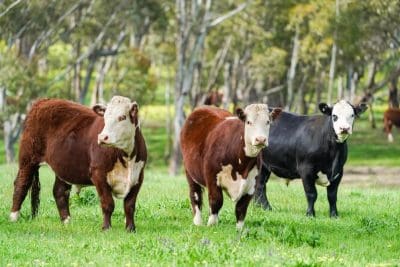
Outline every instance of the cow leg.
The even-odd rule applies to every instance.
[[[210,213],[207,225],[208,226],[214,225],[218,223],[218,215],[219,211],[223,204],[223,198],[222,189],[216,185],[216,180],[215,182],[210,185],[212,186],[208,186],[208,195],[209,199]]]
[[[53,195],[55,199],[57,207],[59,212],[60,218],[63,223],[68,223],[70,219],[69,202],[70,191],[72,186],[72,185],[68,184],[63,181],[57,176],[56,177],[55,182],[53,188]]]
[[[106,181],[105,175],[101,174],[99,171],[93,171],[92,176],[92,181],[95,186],[99,196],[101,204],[101,206],[103,214],[103,224],[102,229],[105,230],[109,229],[111,226],[111,216],[114,210],[115,205],[114,202],[112,195],[112,190],[111,188]]]
[[[202,206],[202,198],[203,198],[202,194],[202,190],[201,186],[194,181],[192,177],[191,178],[186,170],[186,174],[190,190],[190,199],[194,218],[193,219],[193,223],[198,226],[202,224],[201,214]]]
[[[268,210],[272,210],[272,208],[269,203],[266,193],[266,184],[268,181],[271,174],[271,170],[270,172],[264,165],[260,169],[258,174],[256,178],[256,182],[255,199],[254,199],[256,204],[262,207],[263,209]]]
[[[314,204],[317,199],[317,192],[315,184],[315,180],[318,178],[314,175],[308,174],[306,175],[300,177],[302,177],[302,181],[306,196],[308,204],[306,215],[309,216],[315,217],[315,215]]]
[[[127,231],[130,232],[135,232],[136,229],[135,224],[135,219],[134,217],[136,208],[136,204],[137,196],[141,187],[142,182],[143,180],[144,174],[143,169],[140,174],[138,183],[132,187],[131,191],[129,193],[124,200],[125,221],[125,226]]]
[[[237,222],[236,226],[238,230],[242,230],[244,224],[244,220],[247,212],[248,206],[252,198],[252,195],[247,194],[243,196],[242,196],[236,204],[235,211]]]
[[[339,186],[341,180],[343,175],[343,171],[341,171],[341,172],[337,178],[333,181],[331,183],[327,188],[327,196],[330,208],[330,217],[335,218],[339,216],[338,213],[336,205],[337,199],[338,186]]]
[[[393,142],[392,128],[392,124],[391,121],[389,121],[387,126],[386,128],[388,129],[386,129],[388,140],[388,142]]]
[[[20,167],[16,178],[14,182],[13,202],[10,215],[10,220],[14,222],[18,220],[20,211],[22,204],[25,199],[29,189],[31,187],[35,173],[37,176],[39,167],[38,165],[31,165],[29,166]]]

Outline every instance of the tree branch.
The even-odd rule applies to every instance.
[[[0,14],[0,18],[4,16],[6,14],[13,8],[18,5],[21,1],[22,0],[18,0],[14,2],[7,7],[6,10],[1,13]]]
[[[235,9],[230,11],[223,15],[215,19],[207,26],[212,27],[213,27],[219,24],[225,20],[233,16],[241,11],[245,8],[246,8],[248,4],[252,2],[252,0],[250,0],[240,5]]]

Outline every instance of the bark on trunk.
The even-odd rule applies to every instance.
[[[392,79],[389,84],[389,107],[392,108],[399,108],[398,91],[397,85],[398,77],[396,77]]]
[[[334,81],[336,64],[337,48],[336,40],[337,38],[337,29],[335,29],[333,40],[331,55],[330,69],[329,74],[328,93],[328,104],[331,105],[332,103],[333,85]],[[336,19],[338,19],[339,13],[339,0],[336,0]]]
[[[296,68],[298,59],[298,55],[300,46],[299,39],[299,27],[296,27],[296,30],[294,38],[294,43],[292,52],[290,68],[289,68],[287,80],[287,94],[285,110],[290,110],[292,107],[294,99],[294,88],[293,90],[294,85],[294,81],[296,73]]]

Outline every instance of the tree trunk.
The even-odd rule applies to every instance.
[[[231,75],[232,70],[232,66],[230,62],[226,62],[224,68],[224,89],[223,93],[222,106],[224,109],[228,109],[229,107],[229,101],[231,97],[232,87],[230,78],[232,74]]]
[[[337,36],[337,29],[335,29],[333,40],[331,56],[330,70],[329,73],[328,93],[328,104],[331,105],[332,103],[333,84],[335,75],[336,62],[337,50],[337,46],[336,42]],[[338,19],[339,13],[339,0],[336,0],[336,20]]]
[[[180,0],[176,0],[177,40],[176,39],[177,66],[175,88],[175,106],[174,135],[173,150],[170,161],[169,170],[171,175],[176,175],[181,164],[180,133],[182,127],[185,119],[184,108],[185,99],[193,88],[194,76],[194,71],[197,64],[201,64],[201,57],[206,36],[210,27],[215,26],[244,9],[247,5],[247,3],[240,5],[235,9],[211,21],[211,16],[210,12],[212,0],[200,1],[192,0],[190,7],[185,5],[190,1]]]
[[[318,78],[315,90],[316,92],[316,102],[314,113],[318,113],[319,111],[319,103],[321,103],[322,99],[322,92],[324,85],[325,75],[326,75],[324,71],[321,71],[321,72]]]
[[[390,81],[389,86],[389,107],[392,108],[399,108],[398,92],[397,85],[398,77],[395,77]]]
[[[354,103],[356,93],[356,89],[358,80],[358,74],[359,73],[355,72],[353,74],[352,80],[351,78],[350,93],[349,99],[350,103]]]
[[[294,99],[294,94],[293,89],[294,85],[294,81],[296,73],[296,68],[298,59],[298,55],[300,46],[299,39],[299,28],[297,25],[294,39],[294,43],[292,53],[290,68],[289,68],[287,80],[287,94],[285,110],[290,110],[292,107]]]
[[[22,127],[23,116],[19,113],[13,113],[8,119],[4,121],[3,125],[4,135],[4,143],[6,154],[6,163],[10,163],[14,162],[15,158],[15,155],[14,146],[18,140]]]
[[[79,100],[81,89],[81,63],[79,62],[77,62],[74,67],[73,82],[73,86],[74,90],[75,98],[76,101],[80,101]],[[81,41],[78,40],[76,44],[75,51],[75,57],[78,58],[81,56]]]

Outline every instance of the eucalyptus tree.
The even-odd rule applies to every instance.
[[[213,0],[207,0],[202,1],[194,0],[190,1],[180,0],[176,0],[175,13],[176,11],[176,22],[177,26],[176,31],[176,63],[177,65],[175,83],[175,105],[174,132],[173,151],[170,162],[170,174],[176,174],[181,164],[180,137],[180,132],[185,118],[184,105],[188,95],[194,84],[194,76],[196,67],[202,63],[202,56],[204,49],[204,44],[208,33],[211,28],[216,26],[244,9],[249,3],[245,2],[233,8],[222,15],[217,15],[219,12],[213,8]]]

